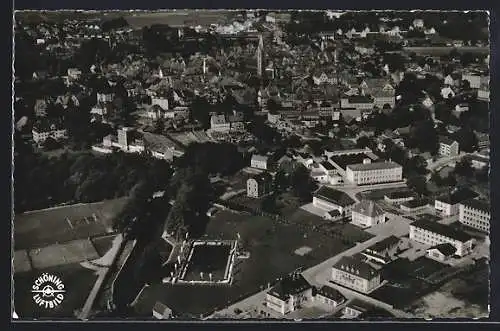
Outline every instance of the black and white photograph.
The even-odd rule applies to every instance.
[[[490,50],[488,11],[290,10],[245,9],[237,10],[174,9],[151,11],[32,11],[14,11],[13,34],[13,124],[12,283],[12,317],[19,320],[241,321],[245,320],[328,321],[488,318],[490,311]]]

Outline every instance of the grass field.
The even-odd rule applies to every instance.
[[[105,236],[93,238],[91,240],[93,245],[99,256],[104,256],[107,252],[112,246],[113,240],[115,239],[116,235],[107,235]]]
[[[99,255],[92,244],[89,239],[81,239],[68,242],[63,244],[53,245],[41,248],[33,249],[28,252],[34,269],[40,270],[51,267],[55,267],[61,265],[72,264],[88,260],[98,259]]]
[[[73,240],[86,238],[105,234],[110,232],[112,219],[116,213],[122,209],[126,201],[126,197],[113,200],[109,200],[101,202],[88,204],[80,204],[24,213],[15,216],[14,223],[14,240],[15,250],[39,248],[57,243],[63,243]]]
[[[310,213],[304,212],[294,217],[290,224],[281,224],[266,217],[246,216],[222,211],[208,224],[207,237],[215,239],[234,239],[239,232],[241,238],[241,242],[245,250],[250,251],[250,258],[246,260],[237,260],[235,264],[233,285],[215,287],[183,285],[156,284],[146,288],[136,306],[136,310],[139,315],[146,317],[151,316],[151,309],[156,301],[162,301],[175,311],[187,313],[185,317],[198,317],[203,313],[208,313],[241,299],[267,286],[268,282],[274,282],[277,278],[301,267],[306,267],[314,265],[350,247],[337,240],[312,230]],[[303,257],[294,253],[297,249],[306,246],[312,248],[311,252]]]
[[[228,244],[216,246],[204,245],[196,245],[193,249],[193,254],[190,260],[189,260],[185,276],[182,280],[187,281],[194,281],[209,280],[209,274],[212,274],[212,281],[219,281],[224,280],[224,274],[229,261],[229,254],[232,247]],[[201,279],[200,272],[203,272],[204,276]]]
[[[74,310],[83,307],[85,301],[97,278],[93,270],[86,269],[77,264],[71,264],[63,266],[48,268],[34,272],[27,272],[19,273],[14,275],[14,304],[16,312],[21,319],[30,319],[35,318],[39,319],[48,318],[75,318],[74,314]],[[32,297],[31,288],[35,279],[44,272],[50,273],[60,277],[65,286],[66,290],[65,296],[63,301],[60,305],[53,309],[48,309],[42,308],[36,305]]]

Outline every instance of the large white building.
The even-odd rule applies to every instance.
[[[61,127],[54,123],[50,124],[37,124],[33,126],[32,133],[33,139],[35,143],[40,144],[46,141],[49,137],[58,140],[63,139],[67,137],[67,130]]]
[[[313,288],[302,275],[298,273],[291,274],[293,275],[288,275],[282,279],[272,288],[269,291],[266,295],[265,305],[269,308],[283,315],[294,311],[300,308],[303,304],[312,301],[312,290]]]
[[[369,162],[365,162],[365,163],[349,165],[346,168],[346,179],[350,182],[359,185],[373,184],[395,182],[402,180],[402,173],[403,171],[402,166],[394,162],[377,162],[373,163]]]
[[[459,222],[465,225],[476,229],[485,232],[489,233],[490,229],[490,220],[491,216],[490,209],[490,205],[485,201],[473,199],[467,200],[459,204]]]
[[[164,110],[168,110],[169,108],[169,102],[168,98],[164,97],[152,97],[152,106],[157,105],[163,109]]]
[[[363,293],[369,293],[381,284],[381,278],[380,271],[376,269],[369,264],[358,259],[358,258],[348,256],[344,256],[332,267],[332,281],[338,284]]]
[[[355,202],[350,196],[343,192],[324,186],[323,186],[313,194],[313,206],[322,209],[327,212],[335,210],[338,210],[341,215],[351,215],[352,207],[354,206]]]
[[[442,136],[444,137],[440,137],[439,142],[439,155],[444,156],[457,156],[459,153],[459,144],[458,142],[447,137]]]
[[[385,212],[374,202],[370,200],[363,200],[354,206],[352,210],[352,224],[364,228],[373,226],[379,224],[385,223]]]
[[[251,167],[254,168],[264,170],[269,170],[270,167],[269,158],[270,157],[262,155],[254,154],[256,155],[252,155],[251,162]]]
[[[457,256],[464,256],[471,253],[474,239],[463,231],[458,230],[446,225],[425,219],[420,219],[411,224],[410,225],[410,231],[409,236],[410,240],[413,240],[422,244],[428,245],[432,247],[441,244],[449,243],[455,247]]]
[[[447,217],[457,215],[459,211],[459,203],[463,201],[477,197],[477,193],[468,189],[458,189],[448,194],[445,194],[435,199],[435,203],[434,206],[437,213],[443,216]]]

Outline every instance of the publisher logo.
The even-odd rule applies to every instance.
[[[33,285],[31,291],[33,295],[33,299],[36,304],[46,309],[52,309],[56,307],[61,304],[64,299],[65,287],[63,283],[59,277],[48,273],[44,273],[35,280]]]

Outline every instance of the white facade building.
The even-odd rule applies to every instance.
[[[472,200],[467,200],[459,204],[459,222],[467,226],[474,228],[483,232],[489,233],[490,229],[490,220],[491,218],[490,207],[488,203],[484,201],[471,199]]]
[[[374,202],[370,200],[364,200],[354,206],[352,210],[352,224],[363,228],[370,227],[374,225],[385,223],[385,212]]]
[[[350,182],[359,185],[373,184],[395,182],[402,180],[402,166],[394,162],[377,162],[375,163],[367,162],[359,164],[349,165],[346,168],[346,179]]]
[[[381,284],[381,278],[379,270],[375,269],[371,265],[356,258],[348,256],[344,256],[332,267],[332,281],[338,284],[363,293],[369,293]]]
[[[459,256],[464,256],[471,253],[474,239],[467,234],[459,230],[450,227],[450,226],[424,219],[420,219],[411,224],[410,225],[410,229],[409,238],[419,243],[431,246],[448,243],[454,246],[456,250],[456,254]]]

